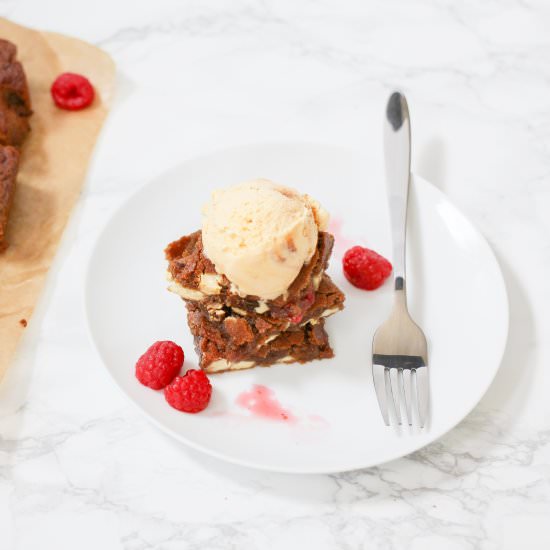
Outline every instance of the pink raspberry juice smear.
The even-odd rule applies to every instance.
[[[274,391],[265,386],[255,384],[250,391],[243,392],[237,397],[236,402],[238,405],[249,410],[252,415],[259,418],[265,418],[277,421],[292,423],[296,422],[297,418],[293,414],[283,407],[275,397]]]

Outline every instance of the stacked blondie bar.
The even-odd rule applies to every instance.
[[[169,290],[179,295],[185,301],[188,312],[188,323],[194,338],[201,368],[209,373],[250,368],[256,366],[266,366],[276,363],[305,362],[334,356],[325,329],[325,319],[343,308],[344,296],[325,272],[333,245],[333,238],[328,232],[319,232],[316,250],[310,260],[301,270],[286,292],[273,300],[265,300],[249,295],[241,295],[225,275],[218,274],[213,264],[204,254],[201,231],[197,231],[170,244],[165,251],[169,262],[168,275],[170,282]]]

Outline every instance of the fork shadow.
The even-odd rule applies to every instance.
[[[436,136],[427,142],[420,152],[416,164],[416,172],[421,176],[434,185],[441,191],[445,191],[444,185],[446,173],[445,163],[446,157],[445,143],[441,137]]]

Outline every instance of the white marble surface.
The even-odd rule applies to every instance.
[[[0,390],[0,547],[7,550],[46,549],[302,549],[550,549],[550,289],[550,17],[550,4],[542,0],[407,2],[238,0],[233,2],[21,0],[1,0],[0,14],[23,24],[78,36],[105,48],[116,60],[119,72],[117,101],[99,144],[89,180],[66,235],[38,309],[26,333],[18,359]],[[327,476],[287,476],[242,469],[198,454],[168,439],[147,423],[113,385],[88,342],[82,304],[84,266],[98,230],[115,207],[136,188],[182,160],[230,144],[272,140],[312,140],[372,147],[374,161],[381,164],[380,119],[385,96],[396,85],[406,92],[414,115],[414,169],[443,189],[485,233],[499,257],[510,295],[511,331],[504,363],[492,387],[474,412],[447,436],[416,454],[370,470]]]

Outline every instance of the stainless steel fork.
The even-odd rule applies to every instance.
[[[387,188],[393,245],[394,303],[390,316],[377,330],[374,336],[372,354],[374,384],[382,416],[386,425],[390,425],[391,418],[401,425],[404,416],[409,425],[417,424],[421,427],[426,426],[429,404],[428,367],[427,344],[425,336],[408,312],[406,295],[405,246],[408,192],[410,177],[410,123],[408,107],[405,96],[395,91],[390,97],[387,105],[385,122],[384,137]]]

